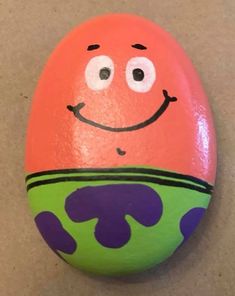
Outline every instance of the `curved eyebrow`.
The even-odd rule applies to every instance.
[[[141,44],[137,43],[133,45],[130,45],[134,48],[141,50],[146,50],[147,48],[147,47]]]
[[[89,45],[87,48],[88,51],[94,50],[99,48],[101,46],[98,44],[91,44],[93,45]]]

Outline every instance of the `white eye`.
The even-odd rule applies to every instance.
[[[156,73],[155,68],[153,64],[148,58],[144,57],[132,57],[128,62],[126,68],[126,78],[128,85],[133,91],[140,92],[144,93],[149,91],[151,88],[153,84],[156,79]]]
[[[92,58],[91,58],[86,67],[85,72],[85,76],[86,82],[89,88],[93,90],[100,90],[104,89],[108,87],[112,81],[114,73],[114,65],[112,60],[110,57],[103,55],[99,55],[101,56],[96,56]]]

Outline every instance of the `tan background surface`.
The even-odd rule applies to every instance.
[[[235,99],[234,94],[235,72],[235,0],[165,0],[101,1],[89,0],[85,1],[67,0],[1,0],[0,6],[0,175],[0,296],[11,295],[25,296],[100,295],[108,296],[127,295],[141,295],[176,296],[195,295],[206,296],[235,295],[235,192],[234,188],[235,162],[234,152],[235,148]],[[32,95],[42,68],[48,56],[60,39],[77,24],[94,15],[109,12],[130,12],[142,15],[151,19],[158,23],[174,35],[186,50],[200,74],[211,104],[216,124],[218,141],[218,174],[214,197],[206,216],[193,236],[178,254],[157,268],[143,274],[124,279],[111,279],[88,276],[68,266],[58,259],[47,247],[36,230],[28,207],[24,183],[23,161],[25,129]]]

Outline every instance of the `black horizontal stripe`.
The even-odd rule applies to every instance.
[[[205,187],[206,188],[211,190],[214,187],[206,182],[200,179],[199,178],[188,175],[172,172],[164,171],[157,169],[145,168],[131,167],[127,167],[125,168],[74,168],[68,169],[54,170],[50,170],[33,173],[29,175],[26,177],[26,181],[27,181],[35,177],[39,177],[45,175],[64,174],[83,173],[131,173],[146,174],[160,176],[169,177],[177,179],[181,179],[194,182]]]
[[[211,190],[207,188],[203,188],[195,185],[178,181],[169,180],[161,179],[156,177],[140,176],[134,176],[130,175],[126,176],[118,175],[120,176],[104,175],[97,175],[95,176],[70,176],[54,178],[53,179],[41,180],[33,182],[27,185],[27,191],[28,191],[33,188],[38,186],[52,184],[61,182],[88,181],[129,181],[146,182],[155,183],[161,185],[186,188],[204,193],[211,193]]]

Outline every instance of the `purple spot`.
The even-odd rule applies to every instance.
[[[96,226],[95,231],[95,236],[98,242],[106,247],[113,248],[117,248],[122,247],[125,243],[129,241],[131,234],[130,227],[129,225],[124,218],[125,217],[118,219],[115,220],[115,216],[114,219],[100,218]]]
[[[42,236],[47,243],[51,249],[59,255],[57,251],[61,251],[65,253],[70,254],[74,253],[76,249],[76,243],[74,239],[72,237],[63,227],[60,221],[59,220],[53,213],[44,211],[40,213],[35,217],[35,221],[38,228]]]
[[[65,209],[69,217],[76,222],[83,222],[94,218],[98,218],[98,222],[95,229],[95,237],[99,243],[106,247],[113,248],[119,248],[126,244],[130,238],[131,234],[130,226],[125,219],[125,215],[130,215],[141,224],[145,226],[153,226],[160,220],[162,213],[162,204],[161,199],[157,193],[154,190],[147,186],[139,184],[116,184],[112,185],[109,185],[89,187],[85,187],[77,190],[68,197],[65,204]]]
[[[206,209],[202,208],[197,207],[199,208],[194,208],[188,211],[182,218],[180,222],[180,230],[184,237],[183,243],[188,239],[197,226],[201,219]]]

